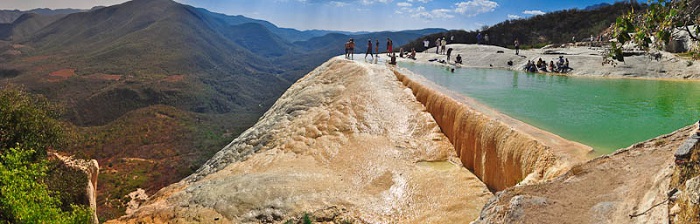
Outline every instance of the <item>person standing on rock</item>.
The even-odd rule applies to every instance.
[[[450,48],[447,50],[446,56],[447,54],[447,61],[449,62],[450,61],[450,57],[451,53],[453,50],[454,49]]]
[[[352,38],[350,38],[349,49],[350,59],[353,60],[354,60],[354,52],[355,46],[354,39]]]
[[[348,59],[349,59],[349,54],[350,50],[349,49],[350,43],[349,39],[345,44],[345,58]]]
[[[393,41],[389,38],[387,38],[387,53],[389,54],[393,53]],[[390,54],[389,56],[391,56]]]
[[[441,46],[441,42],[440,38],[438,38],[435,43],[436,49],[436,54],[439,54],[440,46]]]
[[[426,38],[423,42],[424,48],[425,48],[424,52],[427,52],[427,50],[429,47],[430,41],[427,39]]]
[[[380,44],[378,39],[375,39],[376,44],[375,51],[375,56],[378,58]]]
[[[444,37],[443,38],[441,42],[441,54],[445,54],[447,42],[446,39],[448,38]]]
[[[520,45],[518,38],[516,38],[514,42],[515,48],[515,54],[518,55],[519,55],[519,51]]]
[[[367,52],[366,50],[365,60],[368,55],[374,59],[374,57],[372,53],[372,50],[373,46],[371,40],[372,39],[368,39]]]

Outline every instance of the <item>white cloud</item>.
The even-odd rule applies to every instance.
[[[508,19],[514,20],[512,19],[519,19],[523,17],[516,15],[509,14],[507,15]]]
[[[402,7],[395,11],[396,14],[402,14],[406,13],[409,14],[413,14],[423,12],[425,11],[425,8],[421,6],[420,6],[416,8],[404,7]]]
[[[361,0],[360,3],[364,5],[370,5],[376,3],[383,3],[385,4],[390,3],[394,0]]]
[[[433,0],[406,0],[409,2],[415,2],[413,1],[418,2],[427,3]]]
[[[471,17],[482,13],[491,12],[495,10],[495,8],[499,7],[499,4],[493,1],[485,0],[470,0],[472,1],[460,2],[455,4],[456,7],[455,12]]]
[[[454,11],[453,10],[447,9],[435,9],[428,11],[422,6],[420,6],[414,9],[410,9],[406,12],[411,14],[411,17],[416,18],[427,20],[441,19],[445,19],[454,18],[454,17],[455,16],[450,13]]]
[[[546,14],[546,13],[540,10],[527,10],[523,11],[523,14],[532,15],[541,15]]]
[[[412,7],[412,4],[407,2],[400,2],[396,4],[398,7]]]
[[[435,9],[431,11],[431,15],[432,14],[434,18],[453,18],[454,16],[450,14],[452,11],[453,10],[445,9]]]
[[[334,1],[330,1],[329,4],[336,7],[343,7],[348,5],[348,3],[344,2]]]

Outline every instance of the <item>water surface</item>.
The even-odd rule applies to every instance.
[[[475,99],[509,116],[564,137],[590,146],[600,153],[608,153],[620,148],[664,134],[668,133],[698,121],[700,117],[700,81],[670,81],[575,77],[545,75],[494,69],[475,69],[461,68],[452,73],[443,67],[407,62],[403,62],[399,65],[423,76],[442,86]]]

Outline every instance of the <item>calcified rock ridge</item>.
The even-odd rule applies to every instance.
[[[567,171],[574,165],[581,163],[591,158],[592,150],[589,146],[567,140],[551,133],[546,132],[499,113],[471,99],[452,92],[406,70],[395,71],[396,76],[407,86],[411,88],[417,99],[424,104],[428,111],[432,114],[444,133],[453,144],[463,164],[482,180],[490,189],[499,191],[517,184],[531,184],[550,180],[561,175]]]
[[[76,171],[85,173],[87,178],[85,181],[85,196],[87,197],[89,206],[92,211],[91,218],[91,223],[99,223],[97,213],[96,211],[97,207],[97,202],[96,198],[97,190],[97,185],[99,170],[99,165],[97,161],[93,159],[91,160],[87,160],[77,159],[71,156],[63,156],[57,153],[50,152],[49,155],[54,156],[62,162],[66,166]]]
[[[462,166],[452,146],[430,115],[405,86],[398,82],[392,72],[383,65],[374,65],[333,58],[294,84],[258,122],[218,153],[193,175],[160,191],[134,213],[116,221],[134,223],[138,222],[157,223],[225,222],[234,223],[281,222],[297,220],[307,212],[317,221],[369,223],[463,223],[476,219],[481,208],[492,195],[481,181]]]
[[[674,168],[674,159],[673,152],[694,132],[693,127],[689,126],[670,134],[661,136],[620,150],[612,154],[599,157],[586,163],[574,167],[564,175],[546,183],[512,188],[498,193],[485,207],[477,223],[491,224],[496,223],[669,223],[669,209],[667,205],[669,186]]]

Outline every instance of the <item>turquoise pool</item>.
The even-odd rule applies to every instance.
[[[669,81],[555,76],[494,69],[473,69],[461,68],[452,73],[439,66],[406,62],[398,64],[440,85],[475,99],[505,114],[568,139],[587,144],[602,153],[608,153],[620,148],[664,134],[668,133],[698,121],[700,117],[700,81]]]

